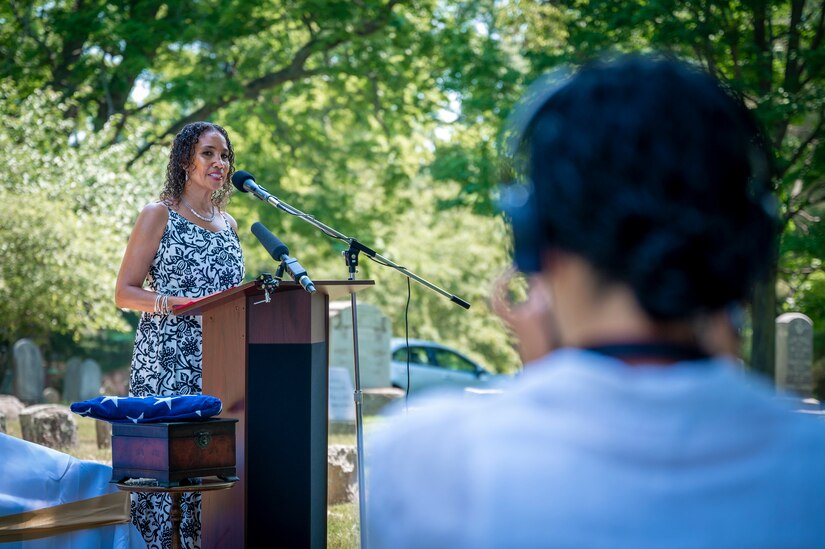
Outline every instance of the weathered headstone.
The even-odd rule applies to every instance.
[[[37,405],[27,406],[19,412],[18,419],[21,429],[21,436],[24,440],[33,441],[34,436],[33,425],[33,417],[35,414],[45,410],[60,409],[62,406],[58,404],[35,404]]]
[[[97,362],[92,359],[86,359],[81,364],[79,370],[79,390],[78,401],[87,400],[101,396],[102,376],[101,369]]]
[[[0,433],[7,433],[6,422],[6,416],[1,411],[0,413]]]
[[[63,398],[68,402],[76,402],[84,399],[79,398],[80,390],[80,377],[79,373],[82,359],[78,357],[71,357],[66,363],[63,378]]]
[[[128,394],[129,376],[129,366],[108,372],[103,376],[102,387],[102,394],[116,396],[125,396]]]
[[[327,492],[329,505],[354,502],[357,498],[358,492],[357,463],[357,452],[355,446],[337,444],[328,446],[328,487]]]
[[[42,404],[28,407],[21,411],[19,418],[21,429],[22,438],[31,442],[56,449],[63,449],[72,448],[78,446],[77,424],[74,416],[69,407],[55,404]]]
[[[812,373],[813,351],[813,324],[810,318],[800,313],[786,313],[779,316],[776,321],[776,353],[775,380],[777,387],[797,393],[803,396],[810,396],[813,388]]]
[[[49,404],[56,404],[60,402],[61,396],[59,391],[53,387],[46,387],[43,391],[41,402]]]
[[[404,398],[405,394],[404,390],[394,387],[386,387],[384,388],[376,388],[366,389],[362,391],[362,414],[366,416],[371,415],[378,415],[382,413],[387,406],[400,399]]]
[[[0,395],[0,413],[4,414],[9,421],[17,421],[19,414],[26,406],[16,397],[12,395]]]
[[[20,412],[19,420],[23,439],[45,446],[56,449],[64,449],[76,447],[78,443],[77,424],[74,416],[69,407],[55,404],[41,404],[28,407]]]
[[[13,345],[14,369],[13,380],[14,394],[22,401],[29,404],[39,402],[45,385],[45,375],[43,358],[39,348],[30,339],[20,339]]]
[[[101,420],[95,420],[96,436],[97,445],[99,449],[109,448],[111,447],[112,431],[112,426],[110,422]]]
[[[328,400],[328,409],[329,429],[330,433],[344,433],[355,432],[355,409],[353,385],[348,372],[345,368],[337,367],[330,367],[329,371]]]
[[[375,305],[359,303],[357,307],[360,384],[361,389],[391,386],[390,377],[390,342],[392,335],[391,322]],[[330,302],[330,323],[329,346],[330,367],[339,367],[348,369],[351,380],[355,386],[352,317],[351,301]]]

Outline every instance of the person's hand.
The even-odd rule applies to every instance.
[[[536,277],[528,280],[527,299],[523,302],[515,304],[508,298],[510,282],[516,274],[515,269],[510,268],[494,281],[490,301],[490,307],[495,314],[500,317],[517,338],[519,351],[522,360],[525,364],[541,358],[558,346],[557,342],[559,336],[552,310],[552,300],[542,281]]]
[[[700,346],[704,351],[713,356],[726,355],[737,359],[742,357],[742,342],[737,325],[737,320],[731,317],[731,311],[726,309],[702,317],[694,323],[694,330]]]

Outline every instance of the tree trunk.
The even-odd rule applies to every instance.
[[[753,335],[751,345],[751,356],[750,365],[753,370],[766,376],[771,380],[775,380],[775,321],[777,313],[776,283],[777,277],[777,266],[774,262],[767,276],[755,284],[752,305],[752,315]]]

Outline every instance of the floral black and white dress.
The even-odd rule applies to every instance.
[[[169,218],[147,277],[148,288],[161,294],[199,298],[240,285],[244,275],[243,254],[238,237],[222,212],[225,229],[214,232],[196,225],[169,208]],[[151,395],[200,394],[202,387],[202,325],[200,316],[178,316],[144,312],[141,316],[136,335],[130,374],[130,396],[142,397]],[[168,494],[132,494],[131,513],[133,523],[141,533],[149,549],[160,549],[171,545],[170,515],[171,499]],[[188,548],[200,548],[200,494],[186,492],[181,499],[181,545]]]

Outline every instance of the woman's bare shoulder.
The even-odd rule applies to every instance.
[[[169,214],[169,205],[164,202],[157,201],[145,205],[141,210],[135,224],[135,228],[142,232],[162,232],[168,220]]]
[[[140,211],[139,217],[154,224],[154,222],[162,221],[164,223],[168,220],[169,210],[171,206],[167,203],[162,201],[157,201],[146,204]]]

